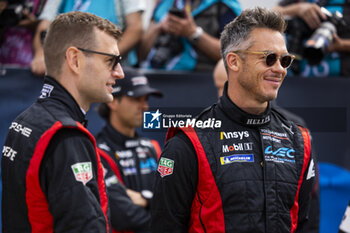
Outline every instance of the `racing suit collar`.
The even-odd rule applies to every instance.
[[[271,104],[269,103],[267,108],[265,112],[261,114],[257,115],[251,114],[246,112],[241,109],[234,103],[232,101],[229,97],[227,91],[228,86],[228,82],[226,82],[224,88],[223,95],[220,97],[218,105],[229,118],[236,122],[248,127],[258,127],[266,125],[271,121],[271,115],[270,117],[271,108]]]
[[[76,121],[80,122],[82,124],[86,127],[87,127],[87,120],[79,105],[78,104],[69,92],[58,82],[53,78],[49,76],[45,76],[43,88],[41,92],[41,97],[40,95],[39,100],[46,101],[45,99],[51,100],[59,102],[65,106],[65,111],[68,111],[69,115]]]

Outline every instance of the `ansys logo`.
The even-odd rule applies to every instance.
[[[161,116],[163,114],[159,112],[159,108],[157,111],[145,111],[143,114],[143,128],[146,129],[160,129],[161,127]]]

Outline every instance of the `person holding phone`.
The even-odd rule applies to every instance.
[[[190,0],[162,0],[155,8],[151,22],[141,41],[140,52],[140,59],[144,61],[141,66],[145,68],[154,69],[177,70],[211,71],[220,57],[220,47],[219,36],[225,25],[241,13],[241,6],[237,0],[229,1]]]

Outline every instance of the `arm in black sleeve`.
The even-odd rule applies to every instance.
[[[304,175],[299,196],[299,205],[298,226],[296,232],[309,233],[318,233],[319,231],[320,209],[319,204],[320,206],[319,199],[319,173],[317,161],[316,157],[311,149],[311,154],[310,161]]]
[[[190,218],[192,202],[196,191],[198,180],[198,160],[194,149],[190,141],[185,134],[181,132],[168,141],[165,146],[164,150],[161,155],[160,161],[158,165],[158,170],[162,159],[169,162],[173,161],[173,170],[168,170],[168,175],[161,176],[160,172],[157,172],[151,209],[152,220],[151,221],[151,228],[153,233],[173,233],[188,232],[188,226]]]
[[[97,163],[95,150],[93,145],[89,138],[83,133],[76,129],[62,129],[54,135],[45,153],[40,169],[40,181],[42,189],[48,199],[49,210],[53,217],[54,232],[75,232],[106,232],[106,220],[100,204],[99,192],[97,181]],[[87,172],[85,174],[73,171],[72,166],[76,168],[82,165],[81,171]]]
[[[142,207],[133,203],[133,202],[127,194],[125,187],[121,184],[116,176],[113,171],[105,160],[101,158],[103,165],[107,172],[105,176],[105,183],[106,183],[108,199],[111,213],[111,222],[113,229],[118,231],[143,230],[149,230],[150,219],[151,219],[149,211]]]

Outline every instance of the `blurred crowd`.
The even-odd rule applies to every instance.
[[[118,45],[123,58],[122,65],[155,70],[213,72],[215,66],[220,60],[220,46],[219,37],[225,25],[239,15],[242,9],[240,1],[174,0],[150,0],[146,1],[138,0],[41,0],[0,0],[0,45],[0,66],[30,67],[33,73],[42,77],[45,73],[45,66],[42,45],[45,35],[50,23],[58,14],[73,11],[79,11],[92,13],[107,19],[119,26],[124,34]],[[349,76],[350,59],[349,4],[347,0],[340,4],[338,0],[318,1],[311,3],[307,1],[281,0],[273,9],[283,14],[288,21],[288,26],[285,38],[287,42],[289,52],[297,56],[288,74],[290,76],[317,77],[326,77]]]

